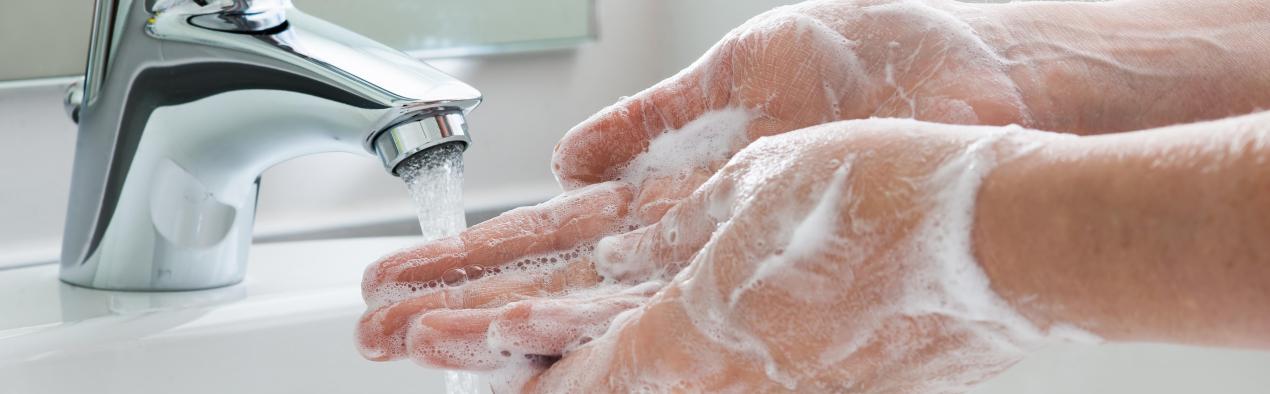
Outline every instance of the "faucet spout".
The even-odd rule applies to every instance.
[[[62,254],[61,280],[80,286],[118,290],[193,290],[235,284],[243,279],[261,173],[273,164],[306,154],[339,151],[378,156],[390,174],[408,156],[443,143],[470,144],[465,116],[482,101],[479,91],[400,52],[295,9],[288,0],[98,0],[83,93],[68,95],[80,104],[69,109],[80,123]]]

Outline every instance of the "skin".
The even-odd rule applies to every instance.
[[[802,146],[799,161],[826,162],[842,155],[854,155],[859,169],[848,178],[854,197],[841,199],[842,213],[834,233],[838,243],[858,248],[848,253],[829,247],[780,269],[808,269],[841,285],[816,291],[829,301],[810,302],[795,296],[816,285],[796,279],[786,288],[774,284],[747,290],[738,305],[709,307],[730,317],[721,325],[759,337],[797,385],[781,385],[752,352],[738,350],[703,334],[697,319],[715,289],[739,289],[773,250],[756,245],[781,245],[769,237],[778,220],[794,215],[776,208],[738,216],[712,234],[709,254],[695,259],[656,297],[621,324],[617,336],[574,351],[527,386],[541,392],[574,391],[581,387],[604,387],[617,392],[652,386],[658,391],[962,392],[1009,366],[1035,345],[996,324],[938,313],[896,312],[897,305],[913,298],[914,273],[924,272],[933,261],[910,246],[924,244],[919,224],[930,215],[932,189],[915,188],[903,180],[927,177],[950,155],[965,150],[965,142],[985,131],[981,128],[866,120],[829,124],[754,143],[668,217],[735,180],[745,179],[753,166],[772,174],[762,157],[784,153],[776,146]],[[1081,329],[1110,341],[1143,341],[1270,349],[1270,314],[1263,307],[1270,299],[1270,245],[1258,241],[1270,231],[1263,209],[1270,200],[1270,172],[1264,164],[1270,157],[1270,112],[1226,120],[1110,136],[1060,139],[1028,133],[1018,139],[1042,143],[1044,148],[1009,159],[986,177],[976,203],[973,249],[995,292],[1044,332],[1060,324]],[[806,180],[816,167],[798,166],[774,173],[757,194],[781,204],[819,182]],[[864,343],[837,363],[824,363],[824,350],[842,346],[844,337]],[[807,310],[832,310],[836,313],[807,318]],[[993,341],[999,334],[1021,352]],[[712,372],[682,374],[678,368]],[[851,231],[861,221],[868,231]],[[795,186],[780,182],[802,177]],[[1000,155],[1013,150],[998,146]]]
[[[1270,234],[1270,219],[1264,208],[1270,205],[1270,171],[1265,164],[1270,155],[1266,140],[1270,127],[1270,112],[1214,122],[1063,141],[995,170],[980,189],[974,236],[979,260],[999,293],[1037,324],[1072,323],[1113,341],[1146,341],[1269,349],[1270,315],[1263,306],[1270,300],[1270,245],[1260,240]]]
[[[473,227],[459,236],[391,255],[367,269],[365,293],[371,307],[359,326],[359,342],[368,358],[383,360],[408,357],[430,366],[486,370],[528,362],[534,373],[526,378],[526,391],[590,386],[628,392],[638,382],[672,390],[784,390],[789,381],[821,391],[863,390],[901,392],[960,391],[1012,364],[1031,344],[1009,329],[937,314],[901,314],[885,300],[903,295],[931,259],[911,253],[937,190],[907,187],[898,179],[923,179],[993,131],[949,124],[1023,125],[1029,128],[1083,134],[1144,130],[1111,136],[1064,138],[1030,131],[1019,137],[1044,147],[1030,152],[993,144],[1004,160],[982,180],[970,233],[973,255],[998,295],[1039,329],[1073,325],[1109,340],[1149,341],[1266,348],[1270,320],[1262,306],[1270,300],[1270,266],[1264,263],[1265,220],[1258,209],[1270,193],[1263,167],[1266,115],[1152,131],[1146,128],[1225,117],[1270,106],[1265,46],[1270,7],[1254,1],[1198,5],[1181,1],[986,5],[861,0],[809,3],[768,13],[737,29],[689,69],[594,116],[570,132],[557,147],[554,169],[569,193],[539,206],[521,209]],[[723,290],[744,287],[763,257],[773,253],[773,223],[812,210],[817,192],[833,182],[834,167],[810,164],[845,160],[849,153],[860,155],[846,179],[856,198],[843,201],[834,237],[867,247],[802,262],[828,277],[871,277],[866,285],[829,289],[829,306],[800,304],[779,289],[759,285],[721,313],[765,345],[771,364],[712,340],[692,323],[706,283]],[[710,109],[744,107],[756,115],[745,132],[752,144],[725,162],[653,177],[636,186],[619,180],[621,167],[664,130],[678,128]],[[383,289],[424,284],[457,269],[504,267],[530,256],[571,250],[610,237],[557,270],[531,275],[497,275],[440,289],[388,292]],[[812,362],[813,350],[837,346],[829,339],[785,337],[790,331],[835,333],[825,338],[866,338],[862,346],[828,365]],[[732,211],[725,229],[707,207],[710,195],[749,189],[753,208]],[[705,376],[674,376],[675,365],[698,365],[727,359]],[[811,307],[842,312],[807,320],[779,314]],[[758,168],[780,187],[742,182]],[[805,157],[803,168],[764,162],[783,156]],[[476,350],[477,357],[453,357],[441,350],[459,345]],[[856,120],[870,117],[908,117],[929,123]],[[866,320],[903,335],[871,335]],[[602,286],[596,269],[621,273]],[[853,221],[870,222],[873,232],[851,231]],[[1182,32],[1183,38],[1151,39],[1159,31]],[[961,364],[948,361],[951,354],[975,356]],[[664,236],[670,228],[680,229],[672,242]],[[803,321],[798,328],[773,322]]]
[[[1036,123],[1024,125],[1032,128],[1088,135],[1139,130],[1246,114],[1267,108],[1270,101],[1270,57],[1265,52],[1265,42],[1270,36],[1270,8],[1264,2],[1245,0],[1199,3],[1181,0],[1137,0],[1087,4],[1039,3],[983,7],[981,17],[969,21],[991,46],[1013,62],[1008,73],[1019,85]]]
[[[926,226],[941,212],[938,194],[948,184],[932,179],[934,172],[991,133],[993,129],[883,120],[857,120],[821,125],[753,142],[683,203],[672,209],[656,226],[691,231],[686,222],[708,222],[707,242],[660,240],[634,256],[665,255],[665,249],[688,248],[702,251],[654,297],[617,325],[619,333],[575,350],[528,386],[540,392],[576,391],[584,387],[601,387],[620,392],[648,386],[655,391],[742,392],[938,392],[962,390],[1018,360],[1026,343],[995,322],[974,321],[910,306],[927,301],[955,299],[955,290],[940,289],[928,294],[921,289],[939,285],[921,279],[939,264],[921,249],[929,246]],[[809,237],[824,237],[811,250],[800,250],[782,222],[805,217],[818,208],[829,220]],[[732,212],[717,219],[702,214],[720,195],[733,196]],[[745,347],[709,334],[718,330],[757,341]],[[638,258],[602,261],[621,266],[641,263]],[[793,198],[821,194],[825,200]],[[828,192],[836,182],[841,193]],[[834,311],[810,316],[807,311]]]

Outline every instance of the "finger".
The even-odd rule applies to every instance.
[[[648,179],[641,184],[634,201],[634,217],[640,225],[646,225],[654,223],[661,219],[665,213],[690,195],[714,173],[713,169],[701,168],[695,168],[684,173]]]
[[[613,385],[611,380],[606,379],[609,371],[604,363],[609,361],[605,354],[612,351],[608,349],[596,349],[582,348],[577,351],[546,368],[531,371],[529,375],[523,378],[523,382],[509,382],[512,387],[519,387],[518,392],[523,393],[599,392],[624,392]]]
[[[513,303],[497,309],[461,310],[443,310],[428,312],[422,315],[409,327],[406,342],[410,357],[421,364],[452,369],[486,370],[543,357],[556,357],[603,334],[614,317],[623,312],[641,305],[652,293],[621,292],[582,298],[537,298]]]
[[[595,246],[596,270],[604,277],[620,281],[640,281],[655,277],[672,275],[692,258],[710,238],[721,221],[726,220],[731,214],[733,188],[731,181],[722,177],[716,177],[664,214],[657,223],[623,234],[606,237],[600,240]]]
[[[660,285],[645,290],[579,298],[541,298],[509,304],[493,323],[489,331],[489,346],[505,355],[541,355],[562,356],[603,334],[619,314],[644,304]]]
[[[568,132],[556,146],[553,157],[553,168],[562,185],[568,189],[594,183],[616,179],[616,172],[647,148],[652,138],[667,130],[678,129],[708,111],[725,107],[730,100],[731,90],[731,70],[729,57],[730,45],[724,42],[710,51],[695,64],[684,71],[654,86],[601,111]]]
[[[699,357],[683,357],[687,354],[699,355],[703,347],[693,345],[685,340],[701,338],[688,315],[683,313],[669,314],[667,310],[681,311],[678,300],[670,301],[663,296],[623,316],[621,321],[613,321],[604,336],[569,353],[545,371],[537,371],[520,386],[522,392],[538,393],[577,392],[636,392],[641,383],[655,383],[652,391],[665,390],[671,387],[692,392],[718,392],[721,388],[705,389],[682,384],[666,377],[667,373],[681,377],[683,372],[691,371],[704,365]],[[710,358],[715,358],[714,354],[705,354]],[[643,384],[645,391],[650,388]]]
[[[363,283],[363,296],[369,301],[380,297],[388,284],[407,284],[417,288],[430,283],[459,281],[472,276],[480,276],[487,268],[496,268],[524,257],[544,254],[554,251],[566,251],[581,244],[617,231],[627,220],[627,212],[633,193],[629,186],[618,183],[607,183],[564,194],[540,205],[517,209],[476,225],[455,237],[440,240],[390,255],[371,265],[366,271]],[[399,292],[390,288],[387,293]]]
[[[409,328],[405,345],[410,359],[425,366],[447,369],[472,370],[491,370],[505,365],[508,357],[503,356],[487,345],[487,330],[500,313],[498,309],[462,309],[458,310],[438,310],[425,313],[415,319]]]
[[[403,296],[404,300],[372,309],[362,316],[357,328],[359,348],[365,358],[378,361],[398,359],[405,355],[406,330],[412,319],[426,312],[444,309],[469,309],[492,308],[528,298],[560,294],[570,289],[595,286],[600,280],[589,259],[578,259],[552,270],[535,272],[531,271],[492,275],[460,286],[425,289]]]

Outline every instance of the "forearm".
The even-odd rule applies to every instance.
[[[1016,81],[1033,118],[1032,128],[1089,134],[1137,130],[1245,114],[1270,107],[1270,3],[1258,0],[1207,2],[1184,0],[1137,0],[1105,3],[1022,3],[984,6],[983,16],[969,21],[1009,64],[1011,77]]]
[[[985,179],[978,198],[974,234],[976,255],[989,276],[994,289],[1039,325],[1071,324],[1112,340],[1148,341],[1270,348],[1270,225],[1270,112],[1233,119],[1125,134],[1067,139],[1002,165]]]

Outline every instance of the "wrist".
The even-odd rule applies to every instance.
[[[1264,163],[1270,154],[1255,142],[1264,137],[1269,113],[1124,134],[1048,140],[1036,151],[1001,164],[985,177],[976,199],[972,240],[975,256],[988,277],[993,290],[1043,330],[1062,324],[1081,328],[1109,340],[1151,341],[1228,346],[1269,346],[1264,334],[1270,325],[1270,316],[1262,307],[1270,298],[1264,283],[1270,283],[1270,267],[1264,264],[1267,248],[1251,240],[1270,238],[1264,212],[1270,180]]]
[[[1053,277],[1039,267],[1061,267],[1064,255],[1052,246],[1066,244],[1062,238],[1074,224],[1054,212],[1062,204],[1048,198],[1058,195],[1044,190],[1057,182],[1063,182],[1060,174],[1041,174],[1050,170],[1049,163],[1053,161],[1054,151],[1065,151],[1079,139],[1063,135],[1039,133],[1028,135],[1038,149],[999,155],[1004,158],[984,177],[976,194],[970,240],[973,256],[987,277],[992,291],[1044,333],[1058,326],[1079,325],[1050,306],[1083,303],[1080,292],[1056,291],[1070,289],[1066,278]]]
[[[1270,7],[1256,2],[1228,2],[1218,5],[1165,0],[1104,3],[1024,3],[984,6],[981,11],[987,15],[970,22],[990,47],[1007,60],[1009,76],[1014,79],[1032,116],[1031,128],[1087,134],[1137,130],[1244,114],[1270,106],[1270,49],[1261,37],[1270,29]]]

